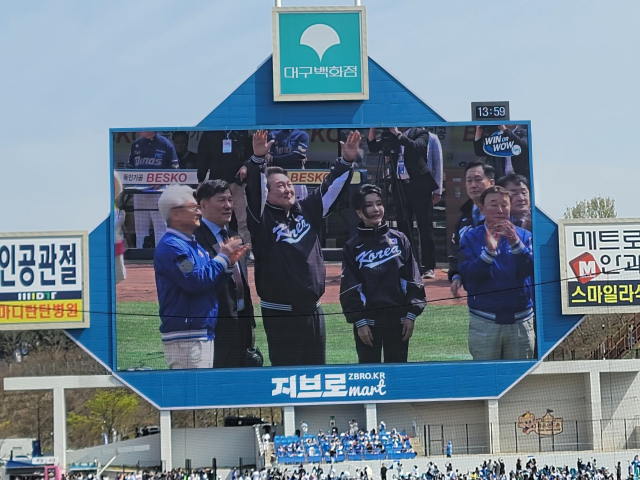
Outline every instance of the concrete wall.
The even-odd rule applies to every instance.
[[[640,424],[640,404],[639,400],[640,388],[640,381],[636,372],[604,372],[600,374],[602,419],[601,424],[603,449],[608,450],[631,448],[637,448],[637,437]],[[632,446],[628,445],[631,439]]]
[[[239,458],[243,459],[243,464],[250,464],[255,463],[257,445],[254,428],[250,427],[233,427],[178,429],[172,429],[172,460],[174,468],[180,468],[185,466],[185,459],[191,459],[192,468],[212,466],[212,459],[216,457],[218,467],[230,467],[239,465]]]
[[[104,465],[111,460],[114,455],[118,455],[112,465],[127,466],[137,466],[139,461],[140,467],[153,467],[161,465],[160,454],[160,434],[145,436],[106,445],[102,445],[75,451],[67,451],[67,464],[82,462],[93,462],[96,458],[100,464]]]
[[[499,400],[500,434],[500,446],[502,452],[518,452],[563,451],[590,448],[591,442],[590,431],[591,427],[588,400],[589,393],[585,379],[586,374],[576,374],[562,375],[535,375],[526,377]],[[534,414],[537,418],[541,417],[550,409],[554,417],[563,419],[563,433],[551,436],[540,436],[533,432],[526,434],[518,426],[518,418],[527,412]]]
[[[394,404],[378,404],[378,422],[382,420],[387,424],[387,429],[396,428],[404,431],[411,436],[415,436],[413,421],[417,422],[418,428],[417,435],[424,450],[416,452],[421,455],[425,453],[424,446],[430,455],[443,454],[447,441],[453,441],[454,453],[485,453],[489,449],[486,407],[484,401],[463,401],[461,402],[437,402]]]
[[[212,466],[212,459],[216,457],[218,467],[227,467],[237,466],[241,456],[245,465],[255,463],[256,453],[256,439],[253,427],[219,427],[221,428],[172,429],[172,460],[174,468],[185,468],[185,459],[191,459],[192,468]],[[97,458],[99,463],[105,465],[118,451],[118,456],[113,465],[137,466],[139,460],[141,467],[153,467],[161,465],[160,448],[160,435],[158,434],[85,449],[76,451],[68,451],[67,456],[67,463],[84,462],[92,462]],[[149,449],[145,451],[141,449],[148,445]]]
[[[330,424],[331,416],[334,417],[339,432],[346,432],[349,428],[349,421],[355,419],[361,429],[366,429],[366,418],[364,405],[333,405],[331,406],[305,406],[295,407],[296,429],[299,429],[300,423],[303,422],[307,423],[310,434],[317,434],[320,429],[326,432],[331,430]]]

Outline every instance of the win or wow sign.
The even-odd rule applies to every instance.
[[[347,100],[368,100],[368,61],[366,47],[365,7],[293,7],[289,8],[275,7],[273,11],[273,28],[274,48],[273,59],[274,101]]]

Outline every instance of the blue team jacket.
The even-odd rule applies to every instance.
[[[229,260],[225,255],[219,254],[212,260],[206,251],[195,240],[175,230],[169,228],[156,247],[154,258],[154,266],[159,305],[159,313],[161,320],[160,330],[163,341],[182,340],[188,339],[197,340],[213,340],[218,312],[218,305],[215,286],[218,282],[228,282],[233,271],[229,266]]]
[[[512,247],[504,237],[500,240],[495,256],[485,250],[486,240],[486,227],[482,225],[469,231],[461,238],[458,254],[459,271],[468,294],[468,305],[471,313],[499,324],[510,324],[530,318],[533,314],[533,300],[534,296],[533,269],[532,236],[529,231],[516,227],[519,240],[518,245]]]
[[[140,137],[133,142],[126,168],[147,169],[165,169],[178,168],[179,162],[175,149],[171,142],[161,135],[157,134],[152,138],[148,139]]]

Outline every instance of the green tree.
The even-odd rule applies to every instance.
[[[85,405],[91,412],[90,417],[95,421],[102,425],[104,431],[109,434],[114,430],[122,434],[126,434],[137,412],[139,403],[136,395],[127,391],[126,389],[111,389],[97,391],[93,398],[87,401]]]
[[[102,430],[102,423],[95,418],[73,412],[69,412],[67,418],[67,423],[69,427],[69,432],[68,437],[71,448],[82,448],[97,444]]]
[[[584,200],[577,202],[575,206],[567,208],[563,218],[570,219],[610,218],[616,218],[617,216],[615,209],[615,200],[609,197],[596,196],[589,200]]]

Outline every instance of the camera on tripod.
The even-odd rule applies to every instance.
[[[380,129],[376,129],[376,140],[378,144],[378,151],[383,153],[384,157],[391,157],[392,154],[398,152],[400,148],[400,142],[397,136],[392,133],[389,128],[382,128]]]

